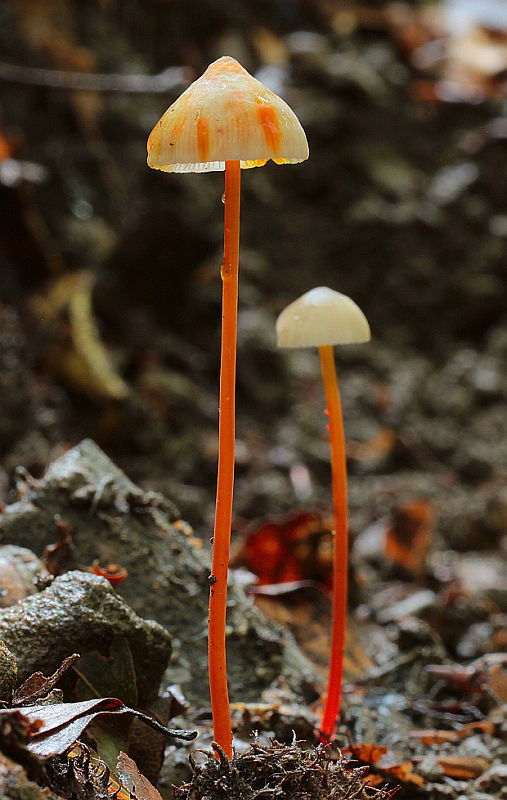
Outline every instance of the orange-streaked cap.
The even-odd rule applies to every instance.
[[[276,326],[278,346],[287,348],[359,343],[368,342],[371,337],[369,325],[363,312],[350,297],[326,287],[316,287],[293,302],[282,311],[277,320]]]
[[[242,168],[262,166],[270,159],[279,164],[300,162],[308,158],[309,152],[305,133],[295,114],[283,100],[248,73],[235,59],[225,56],[212,63],[201,77],[193,83],[168,109],[153,129],[148,140],[148,166],[167,172],[198,172],[224,170],[226,160],[240,160]]]

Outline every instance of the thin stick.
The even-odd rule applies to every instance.
[[[155,75],[135,74],[108,74],[75,72],[28,67],[4,62],[0,62],[0,80],[25,84],[77,91],[141,93],[157,93],[175,90],[188,86],[190,78],[186,67],[170,67]]]
[[[334,553],[331,651],[327,693],[321,726],[321,736],[324,741],[329,741],[333,736],[341,702],[347,607],[348,557],[347,486],[345,446],[342,412],[335,365],[333,347],[329,345],[319,347],[319,351],[329,419],[329,429],[331,448],[332,485],[334,526]]]
[[[225,172],[224,258],[221,273],[223,285],[219,434],[219,449],[215,522],[209,608],[209,635],[208,644],[210,689],[215,742],[224,750],[229,760],[232,756],[232,737],[226,669],[226,647],[225,638],[227,583],[232,513],[234,473],[235,425],[235,385],[238,289],[239,235],[240,201],[240,161],[226,161]]]

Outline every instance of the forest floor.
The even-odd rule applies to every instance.
[[[238,753],[256,729],[265,748],[272,733],[289,748],[292,732],[311,742],[327,665],[331,536],[329,448],[317,352],[276,350],[274,323],[284,305],[319,284],[347,293],[363,308],[372,328],[371,344],[335,349],[347,440],[351,550],[349,628],[343,710],[336,743],[376,779],[403,787],[397,797],[460,798],[505,797],[507,590],[506,273],[505,71],[491,72],[487,55],[505,46],[505,32],[476,23],[470,40],[443,32],[441,19],[416,5],[374,3],[344,11],[339,3],[308,2],[291,16],[282,1],[257,12],[247,1],[221,14],[206,4],[176,3],[171,13],[157,4],[157,26],[143,3],[92,4],[83,14],[73,0],[25,4],[11,1],[1,9],[2,126],[0,132],[0,500],[9,510],[68,448],[89,436],[141,490],[159,492],[177,507],[199,559],[209,559],[216,473],[223,175],[168,175],[145,168],[145,135],[192,74],[226,51],[287,97],[307,131],[312,155],[307,163],[288,168],[271,165],[243,173],[238,361],[236,483],[232,549],[237,578],[267,617],[293,635],[312,670],[305,697],[281,682],[255,677],[255,694],[232,695]],[[118,85],[108,92],[51,87],[54,73],[30,71],[9,79],[4,62],[36,67],[81,74],[114,73]],[[171,63],[188,65],[166,92],[124,92],[120,81],[127,71],[146,79]],[[191,692],[184,727],[201,726],[197,747],[210,745],[205,688]],[[173,747],[160,786],[189,775],[178,761],[189,749]],[[150,617],[149,605],[136,607],[133,577],[117,587],[142,617]],[[281,545],[279,561],[267,566],[273,533]],[[91,565],[92,543],[76,560]]]

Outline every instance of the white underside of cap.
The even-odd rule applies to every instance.
[[[158,166],[150,165],[153,168],[161,171],[168,172],[186,173],[193,172],[197,173],[217,171],[225,171],[225,161],[213,161],[211,162],[206,162],[188,163]],[[256,167],[264,166],[269,160],[273,160],[278,164],[295,164],[300,163],[306,159],[300,158],[292,159],[271,159],[240,161],[240,165],[241,169],[250,169]]]

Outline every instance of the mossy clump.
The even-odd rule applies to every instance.
[[[296,743],[286,746],[273,741],[270,747],[253,744],[247,753],[234,756],[230,762],[221,748],[214,743],[213,747],[218,758],[210,753],[204,765],[196,765],[192,758],[193,775],[190,782],[173,789],[175,800],[266,800],[343,800],[348,797],[357,800],[389,800],[394,791],[369,787],[363,784],[364,768],[352,768],[341,756],[337,758],[331,755],[328,748],[320,746],[306,750],[301,749]]]

